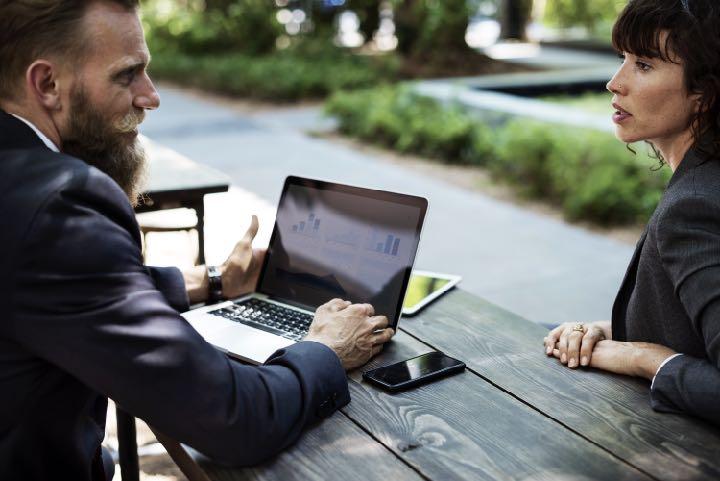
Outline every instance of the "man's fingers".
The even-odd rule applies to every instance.
[[[374,334],[373,337],[373,345],[383,344],[391,340],[395,333],[395,332],[392,328],[388,328]]]
[[[371,357],[373,357],[380,353],[382,351],[384,344],[377,344],[373,346],[372,351]]]
[[[386,328],[388,326],[389,322],[386,316],[374,316],[369,318],[370,323],[373,331]]]
[[[251,243],[255,237],[258,231],[259,227],[259,223],[257,215],[252,215],[251,223],[242,240]]]
[[[373,306],[371,304],[363,303],[361,304],[354,304],[353,306],[354,308],[368,316],[373,316],[375,313]]]
[[[345,308],[350,305],[349,301],[346,301],[338,298],[334,298],[321,306],[317,309],[325,309],[331,312],[337,312]]]

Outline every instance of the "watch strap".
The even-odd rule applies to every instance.
[[[221,275],[220,270],[217,266],[207,266],[208,282],[208,303],[217,302],[223,300],[222,279]]]

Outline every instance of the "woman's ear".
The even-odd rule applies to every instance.
[[[40,59],[32,63],[26,71],[26,90],[29,96],[36,99],[38,103],[48,110],[61,110],[61,99],[58,81],[59,71],[54,63],[46,60]]]

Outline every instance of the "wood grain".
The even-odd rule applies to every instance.
[[[293,480],[394,481],[423,481],[422,477],[395,456],[341,413],[336,413],[318,425],[306,431],[297,443],[273,459],[255,467],[242,469],[236,468],[225,468],[204,460],[194,452],[194,457],[210,479],[214,481],[238,481],[243,480],[282,481]]]
[[[351,395],[353,400],[343,411],[430,480],[586,480],[594,479],[635,480],[651,479],[632,467],[614,458],[600,448],[581,438],[519,401],[499,390],[469,371],[405,392],[394,394],[385,393],[362,381],[360,371],[351,373]],[[429,350],[427,346],[400,332],[391,346],[367,368],[409,358]]]
[[[544,354],[542,340],[548,330],[463,291],[455,291],[429,308],[419,317],[402,319],[400,328],[439,349],[466,362],[468,366],[490,382],[520,398],[548,416],[567,426],[622,459],[661,480],[696,480],[720,479],[720,430],[697,419],[685,416],[656,413],[649,406],[649,382],[587,369],[570,370]]]

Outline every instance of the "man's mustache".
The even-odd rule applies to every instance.
[[[114,127],[118,133],[127,133],[135,131],[138,127],[144,120],[145,116],[144,110],[137,112],[130,112],[124,117],[115,123]]]

